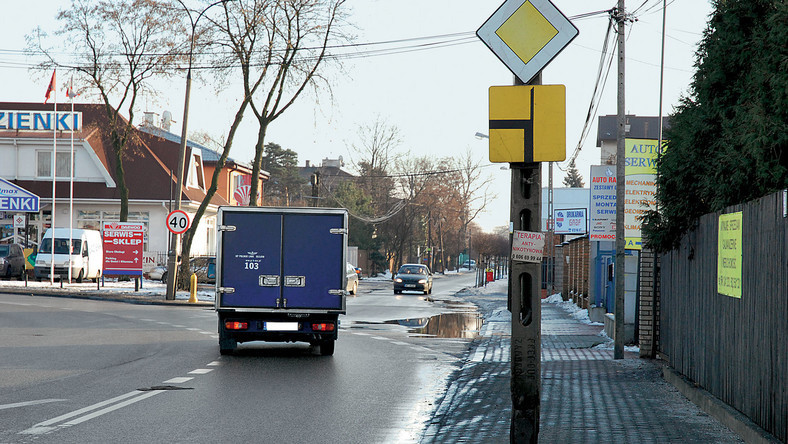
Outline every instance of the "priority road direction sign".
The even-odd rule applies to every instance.
[[[566,90],[564,85],[518,85],[514,86],[494,86],[489,89],[489,159],[492,162],[538,162],[563,161],[566,157]]]
[[[578,35],[579,31],[549,0],[506,0],[475,33],[523,83],[527,83],[540,71],[566,46]]]
[[[167,215],[166,223],[168,230],[175,234],[183,234],[189,229],[190,225],[190,219],[187,213],[182,210],[173,210]]]

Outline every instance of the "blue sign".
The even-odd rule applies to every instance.
[[[38,111],[34,110],[22,111],[12,111],[0,110],[0,130],[52,131],[53,129],[68,131],[81,130],[82,126],[81,112],[49,111]]]
[[[36,195],[4,179],[0,178],[0,211],[15,212],[31,212],[35,213],[39,212],[39,197]]]

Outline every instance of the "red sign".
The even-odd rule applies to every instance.
[[[168,230],[175,234],[183,234],[189,229],[190,225],[190,220],[188,214],[181,210],[173,210],[168,214],[167,218],[166,223]]]
[[[104,258],[103,275],[142,275],[144,232],[145,228],[143,223],[116,222],[105,222],[102,229]]]

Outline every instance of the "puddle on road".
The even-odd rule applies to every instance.
[[[479,335],[484,320],[479,312],[458,312],[456,313],[446,313],[430,317],[416,318],[392,321],[386,321],[387,324],[401,325],[407,327],[411,336],[420,336],[442,338],[451,338],[474,339]]]

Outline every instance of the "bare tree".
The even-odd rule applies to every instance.
[[[115,157],[115,178],[120,196],[120,221],[127,221],[129,192],[126,183],[123,162],[127,150],[135,141],[134,115],[136,102],[140,95],[152,89],[149,82],[154,76],[169,76],[174,73],[173,64],[180,57],[177,46],[178,36],[185,33],[185,27],[173,10],[159,0],[73,0],[70,9],[60,11],[57,18],[63,25],[55,34],[64,37],[63,48],[46,48],[47,35],[39,27],[27,37],[29,50],[36,53],[44,53],[47,59],[36,68],[46,70],[58,67],[73,69],[78,73],[77,81],[88,94],[96,94],[103,104],[108,121],[108,137],[111,142]],[[129,119],[122,118],[120,112],[125,112]],[[70,60],[62,60],[58,57],[74,57]]]
[[[330,92],[330,87],[319,70],[327,60],[328,45],[347,39],[341,31],[345,16],[344,12],[345,0],[237,0],[224,3],[225,18],[223,26],[224,38],[233,49],[234,64],[240,66],[245,96],[251,97],[250,105],[259,125],[252,170],[252,182],[249,205],[256,205],[259,192],[259,177],[268,126],[286,111],[308,87],[316,92],[325,86]]]
[[[371,197],[373,209],[377,216],[388,213],[391,203],[390,199],[394,188],[394,180],[388,175],[392,169],[394,161],[399,157],[395,152],[402,143],[397,126],[387,124],[379,115],[374,122],[360,126],[358,133],[359,143],[350,145],[355,154],[351,156],[354,160],[354,167],[361,177],[359,185],[364,192]]]

